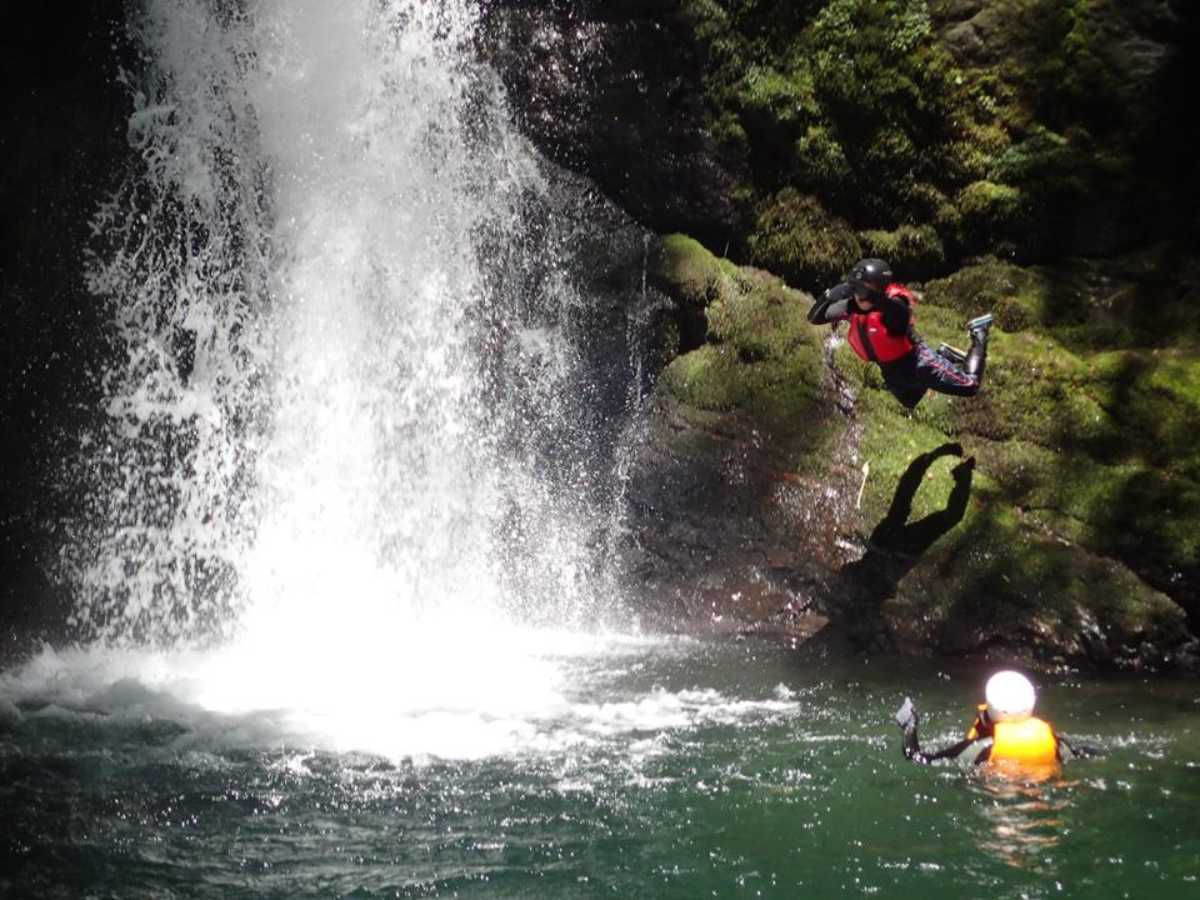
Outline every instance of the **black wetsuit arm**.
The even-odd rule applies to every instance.
[[[907,333],[911,322],[911,310],[907,301],[902,297],[886,297],[876,302],[885,328],[889,334],[899,336]]]
[[[843,283],[825,291],[821,298],[813,304],[807,314],[808,322],[818,325],[842,321],[850,317],[849,302],[853,297],[853,289],[849,284]]]
[[[904,703],[896,715],[896,721],[902,732],[902,752],[905,758],[916,763],[925,765],[939,760],[958,757],[979,741],[991,736],[991,726],[982,713],[977,717],[969,735],[962,740],[940,750],[932,752],[923,751],[919,746],[918,730],[919,716],[910,699],[906,698]],[[990,754],[990,745],[982,749],[975,762],[983,762]]]
[[[940,750],[932,752],[927,752],[920,749],[915,730],[913,728],[911,744],[906,731],[903,748],[905,759],[924,765],[943,759],[957,758],[975,743],[977,739],[965,739]],[[986,748],[983,753],[987,753],[990,748]]]
[[[1094,758],[1105,755],[1104,749],[1095,745],[1087,744],[1074,740],[1060,734],[1056,734],[1057,755],[1060,761],[1067,757],[1080,758]],[[1066,748],[1067,754],[1062,751]]]

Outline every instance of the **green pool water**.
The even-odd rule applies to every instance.
[[[1060,730],[1102,744],[1105,757],[1073,763],[1041,785],[1000,782],[951,764],[924,768],[903,761],[891,715],[907,693],[920,705],[927,743],[949,742],[967,725],[987,668],[940,669],[880,660],[820,661],[769,643],[678,641],[554,658],[565,689],[547,708],[490,718],[487,708],[405,709],[393,723],[401,737],[437,714],[442,748],[461,738],[462,754],[333,749],[283,726],[279,709],[222,713],[202,710],[180,690],[128,674],[115,680],[59,657],[0,676],[0,895],[8,897],[920,897],[1200,897],[1200,694],[1194,681],[1039,678],[1039,710]],[[521,735],[498,752],[471,752],[481,727]],[[386,721],[391,713],[384,701],[372,713]]]

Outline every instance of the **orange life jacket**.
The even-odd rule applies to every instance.
[[[993,762],[1008,761],[1025,764],[1043,764],[1056,762],[1058,758],[1056,737],[1050,725],[1041,719],[1031,717],[1017,721],[1003,721],[994,723],[993,743],[989,760]]]
[[[867,313],[856,312],[852,302],[850,308],[848,341],[858,356],[865,361],[880,363],[894,362],[914,351],[914,345],[908,333],[900,335],[890,335],[885,328],[880,310],[874,309]],[[911,307],[916,297],[900,284],[889,284],[884,293],[891,298],[899,297],[905,299]]]

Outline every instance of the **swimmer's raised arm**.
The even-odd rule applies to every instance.
[[[919,715],[910,698],[906,697],[904,702],[895,715],[895,720],[902,733],[902,753],[906,759],[924,765],[943,759],[957,758],[979,739],[969,737],[961,741],[935,752],[925,752],[920,748],[918,734]],[[976,761],[981,763],[986,757],[987,753],[986,749]]]

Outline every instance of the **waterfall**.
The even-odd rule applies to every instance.
[[[88,285],[112,313],[112,367],[102,375],[107,405],[75,473],[89,513],[73,526],[63,563],[80,593],[75,624],[85,638],[181,651],[220,646],[223,677],[207,695],[246,693],[240,675],[314,695],[333,668],[367,681],[415,680],[460,661],[477,663],[523,624],[574,628],[619,612],[599,548],[613,522],[614,439],[632,375],[625,347],[599,361],[595,344],[624,339],[622,323],[608,339],[594,329],[615,304],[587,296],[577,267],[607,237],[592,230],[586,205],[599,203],[541,161],[510,124],[499,79],[472,59],[473,4],[408,0],[144,0],[128,26],[142,64],[123,75],[135,108],[128,129],[134,164],[123,186],[95,216]],[[632,259],[643,254],[640,233],[623,236]],[[525,663],[506,657],[493,663],[519,672]]]

